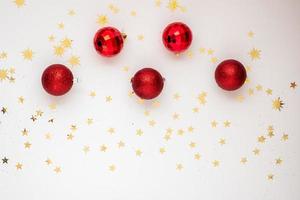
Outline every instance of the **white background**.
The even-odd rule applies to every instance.
[[[167,8],[168,1],[164,0],[158,8],[153,1],[127,0],[118,1],[90,0],[28,0],[24,7],[19,8],[10,0],[0,0],[0,51],[8,52],[8,58],[0,61],[0,69],[14,66],[16,70],[16,82],[0,81],[0,106],[8,107],[8,113],[0,116],[0,158],[9,157],[9,165],[0,164],[0,199],[15,200],[81,199],[138,200],[170,199],[187,200],[209,199],[278,200],[284,199],[295,200],[300,199],[299,132],[299,88],[289,89],[290,82],[300,83],[300,1],[296,0],[243,0],[178,1],[186,8],[186,13],[179,10],[172,12]],[[67,59],[74,54],[80,56],[81,65],[71,69],[78,81],[67,95],[60,97],[50,97],[41,88],[40,77],[46,66],[55,63],[68,64]],[[131,90],[130,79],[136,70],[148,66],[158,69],[166,79],[164,91],[157,100],[161,106],[153,107],[151,102],[137,103],[136,97],[129,97],[127,93]],[[101,57],[94,51],[92,39],[99,26],[96,22],[97,16],[102,14],[107,15],[110,25],[117,27],[129,36],[120,55],[109,59]],[[224,92],[216,86],[214,79],[214,69],[218,62],[226,58],[235,58],[251,68],[248,74],[250,82],[236,92]],[[161,41],[162,31],[167,24],[174,21],[184,21],[193,30],[194,39],[191,47],[192,59],[185,54],[176,57],[165,49]],[[73,47],[60,58],[53,55],[53,45],[65,37],[73,39]],[[214,50],[214,56],[218,58],[217,63],[211,63],[209,55],[198,53],[201,47]],[[279,96],[285,104],[281,112],[272,109],[272,101]],[[20,53],[27,48],[34,50],[33,61],[25,61]],[[261,49],[261,59],[252,61],[248,53],[253,48]],[[78,128],[72,141],[66,139],[71,124],[76,124]],[[196,97],[203,91],[207,92],[207,103],[201,106]],[[171,139],[168,143],[162,138],[167,128],[175,129]],[[45,113],[34,124],[30,118],[39,108]],[[269,139],[266,135],[268,125],[274,125],[274,137]],[[258,143],[256,138],[264,134],[268,138],[264,144]],[[115,15],[108,7],[112,3],[120,9]],[[100,144],[105,144],[110,148],[104,153],[99,151]],[[23,137],[20,132],[24,128],[30,129],[29,136]],[[63,171],[57,175],[52,169],[58,164]],[[50,34],[57,36],[54,44],[47,41]],[[117,149],[117,143],[121,140],[125,142],[124,149]],[[25,149],[23,144],[26,140],[33,144],[30,149]],[[185,129],[185,136],[179,136],[175,133],[179,129]],[[137,136],[135,131],[140,128],[145,132],[142,137]],[[257,146],[262,152],[257,157],[252,152]],[[24,104],[18,104],[18,96],[25,96]],[[109,135],[106,130],[111,127],[115,128],[115,134]],[[284,161],[280,166],[274,163],[278,156]],[[46,158],[51,158],[54,166],[46,166]],[[290,136],[285,142],[280,139],[284,132]],[[62,31],[56,27],[61,21],[66,25]],[[46,140],[44,135],[49,132],[53,135],[52,140]],[[136,148],[144,152],[140,158],[135,155]],[[113,173],[107,169],[112,163],[117,167]],[[242,103],[236,100],[237,95],[243,95],[245,99]],[[193,150],[188,146],[192,140],[198,145]],[[255,89],[254,96],[249,96],[247,92],[249,88]],[[48,109],[51,103],[57,103],[57,110]],[[225,119],[232,123],[228,129],[223,126]],[[86,155],[82,150],[86,144],[91,150]],[[220,160],[220,166],[213,167],[212,160]],[[167,148],[164,156],[159,153],[159,147]],[[181,163],[184,168],[180,171],[176,170],[176,163]],[[155,120],[157,124],[153,127],[148,125],[148,120]],[[220,138],[226,138],[226,144],[222,146],[218,142]],[[23,164],[23,170],[17,170],[15,166],[19,162]],[[264,91],[270,87],[274,93],[268,96]],[[210,123],[215,119],[219,125],[213,129]],[[87,125],[86,118],[93,118],[94,124]],[[198,151],[202,156],[199,161],[193,158]],[[69,9],[74,9],[76,16],[68,16]],[[195,127],[194,133],[188,133],[187,126]],[[248,163],[240,164],[241,157],[247,157]],[[249,31],[255,32],[253,39],[246,36]],[[180,119],[175,120],[171,117],[175,113],[180,114]],[[90,90],[97,93],[95,99],[89,96]],[[104,100],[107,95],[113,98],[110,104]],[[175,92],[182,97],[177,101],[173,99]],[[274,180],[267,180],[267,174],[274,174]],[[263,86],[263,92],[254,88],[259,84]],[[200,107],[199,113],[191,112],[194,107]],[[145,37],[141,42],[136,37],[141,34]],[[121,70],[125,66],[129,66],[128,73]],[[136,10],[137,16],[129,15],[132,10]],[[51,118],[56,119],[53,124],[47,122]],[[145,110],[151,111],[149,116],[144,115]]]

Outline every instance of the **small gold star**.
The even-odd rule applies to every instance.
[[[155,120],[151,120],[148,122],[149,126],[153,126],[152,127],[156,125],[156,121]]]
[[[18,163],[17,162],[16,167],[17,170],[21,170],[23,167],[24,166],[20,163]]]
[[[33,57],[34,52],[30,49],[29,48],[25,50],[22,52],[22,54],[24,59],[26,60],[30,60],[31,61]]]
[[[181,163],[177,163],[179,164],[176,164],[176,170],[181,171],[183,169],[183,165]]]
[[[199,153],[195,153],[197,154],[194,154],[194,159],[196,160],[200,160],[201,159],[201,155]]]
[[[258,91],[261,91],[263,88],[259,83],[256,87],[257,92]]]
[[[136,156],[140,157],[141,156],[143,152],[139,149],[138,148],[135,152]]]
[[[222,145],[226,144],[226,140],[223,138],[222,138],[219,140],[219,144]]]
[[[259,143],[265,143],[266,138],[263,136],[259,136],[257,139]]]
[[[106,131],[110,134],[114,134],[115,133],[115,129],[114,128],[110,128]]]
[[[94,124],[93,123],[93,119],[92,118],[88,118],[86,122],[88,125]]]
[[[178,113],[174,113],[173,116],[172,116],[174,120],[175,120],[179,119],[180,115]]]
[[[249,52],[249,54],[252,60],[255,60],[260,59],[261,54],[261,50],[254,48]]]
[[[80,65],[80,58],[77,56],[73,56],[75,55],[71,56],[69,60],[68,61],[71,66],[76,66]]]
[[[208,55],[213,55],[214,54],[214,50],[210,49],[208,49],[207,52]]]
[[[282,141],[287,141],[289,138],[288,134],[283,134],[281,138]]]
[[[70,130],[74,132],[77,130],[77,126],[73,124],[70,126]]]
[[[200,54],[204,54],[206,50],[205,48],[200,48],[199,50]]]
[[[164,154],[166,151],[164,147],[161,147],[159,150],[160,154]]]
[[[46,133],[45,136],[46,139],[49,140],[52,138],[52,134],[50,133]]]
[[[212,160],[212,164],[214,167],[218,167],[220,165],[220,161],[216,160],[214,160],[213,162]]]
[[[273,93],[272,88],[271,90],[270,88],[266,90],[267,95],[272,95],[272,91]]]
[[[110,165],[109,167],[109,171],[113,172],[113,171],[117,170],[116,169],[115,165]]]
[[[22,136],[28,136],[28,131],[25,127],[21,132],[22,132]]]
[[[3,114],[7,113],[7,108],[3,107],[2,107],[1,111]]]
[[[7,57],[7,53],[2,51],[0,54],[0,59],[6,59]]]
[[[56,103],[52,103],[47,106],[52,110],[55,110],[57,107]]]
[[[196,147],[196,143],[194,142],[190,142],[189,146],[191,147],[189,148],[195,148]]]
[[[30,119],[31,119],[34,123],[37,119],[33,114]]]
[[[24,145],[25,149],[30,149],[31,147],[31,143],[27,142],[25,142]]]
[[[112,97],[111,96],[107,96],[106,98],[106,102],[111,102],[112,101]]]
[[[277,165],[283,164],[281,163],[283,162],[281,158],[279,158],[275,159],[276,166]]]
[[[268,174],[267,177],[268,180],[273,180],[274,179],[274,175],[272,174]]]
[[[214,119],[211,123],[212,128],[216,128],[218,124]]]
[[[182,136],[184,135],[184,130],[182,129],[178,129],[177,131],[177,135]]]
[[[54,35],[50,35],[48,38],[49,41],[52,42],[55,40],[55,36]]]
[[[249,38],[253,38],[254,34],[254,32],[250,31],[249,31],[247,35],[248,35]]]
[[[296,82],[291,82],[290,84],[290,88],[295,89],[297,86]]]
[[[92,97],[95,97],[96,96],[96,92],[95,91],[91,91],[89,95]]]
[[[48,158],[46,161],[45,161],[47,165],[51,165],[52,164],[52,160]]]
[[[164,135],[164,139],[167,141],[171,139],[171,134],[168,134],[168,133]]]
[[[130,13],[131,16],[136,16],[136,11],[134,10],[133,9]]]
[[[71,16],[77,15],[76,14],[76,12],[72,9],[68,11],[68,15]]]
[[[260,150],[257,148],[256,147],[253,151],[254,155],[259,155],[260,154]]]
[[[236,99],[238,100],[236,101],[243,102],[245,98],[243,95],[239,94],[240,95],[237,95]]]
[[[62,41],[61,39],[61,43],[60,41],[62,47],[65,48],[71,48],[72,46],[72,42],[74,41],[70,39],[66,37],[66,39],[65,37]]]
[[[240,161],[242,164],[246,164],[247,162],[248,161],[246,157],[242,157]]]
[[[148,110],[144,111],[144,115],[147,116],[151,115],[150,114],[150,111],[146,111]]]
[[[125,146],[125,143],[123,141],[119,141],[118,146],[118,148],[121,148]]]
[[[141,41],[144,40],[144,35],[141,34],[137,36],[137,39]]]
[[[194,131],[194,127],[190,126],[188,128],[188,132],[192,133]]]
[[[218,59],[215,57],[211,57],[210,61],[212,62],[210,63],[217,63]]]
[[[59,29],[64,29],[65,26],[64,23],[59,23],[58,26]]]
[[[62,46],[55,46],[53,47],[54,49],[54,55],[60,57],[65,53],[65,48]]]
[[[207,93],[205,92],[201,92],[198,96],[198,100],[200,104],[205,105],[207,101],[206,102]]]
[[[230,127],[231,123],[231,122],[227,120],[225,121],[224,121],[223,125],[224,123],[224,127]]]
[[[248,91],[248,95],[251,96],[254,94],[254,90],[251,88],[249,88]]]
[[[5,69],[0,69],[0,81],[3,81],[7,79],[8,77],[8,71]]]
[[[106,152],[108,148],[107,146],[103,144],[103,145],[100,146],[100,151],[102,152]]]
[[[88,146],[84,146],[83,150],[86,155],[90,150],[90,147]]]
[[[57,166],[54,168],[54,172],[58,174],[59,173],[61,173],[61,167]]]
[[[106,15],[98,15],[97,22],[100,26],[103,26],[107,24],[108,23],[108,19]]]
[[[36,116],[42,117],[41,116],[43,115],[43,111],[39,110],[36,111]]]
[[[279,96],[278,98],[274,99],[272,103],[273,107],[273,109],[280,111],[282,110],[280,109],[282,109],[284,104],[282,100],[281,100]]]
[[[20,96],[19,98],[18,96],[18,101],[19,103],[23,104],[25,100],[24,97]]]
[[[14,2],[18,8],[23,7],[25,4],[25,0],[14,0]]]
[[[172,11],[174,11],[178,9],[179,7],[180,9],[180,6],[177,0],[169,0],[168,4],[168,8]]]
[[[199,112],[199,108],[197,107],[195,107],[192,109],[193,113],[198,113]]]
[[[71,132],[70,134],[67,134],[67,140],[73,140],[74,136]]]

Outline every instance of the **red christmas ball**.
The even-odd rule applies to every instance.
[[[215,79],[217,83],[222,89],[230,91],[235,90],[241,87],[244,83],[246,79],[247,75],[246,71],[243,65],[238,61],[231,59],[222,62],[218,65],[215,71]]]
[[[123,46],[124,40],[123,36],[119,30],[113,27],[104,27],[97,31],[94,37],[94,46],[97,52],[101,55],[107,57],[111,57],[117,54],[122,50]]]
[[[53,64],[46,68],[43,73],[41,78],[43,89],[44,87],[45,91],[52,95],[57,96],[63,95],[69,91],[72,87],[73,83],[73,75],[69,68],[63,65],[59,64]]]
[[[136,72],[136,73],[132,79],[131,78],[132,87],[136,95],[143,99],[152,99],[158,96],[161,92],[163,88],[164,84],[164,79],[159,72],[154,69],[150,68],[144,68]]]
[[[181,52],[185,50],[191,45],[192,39],[192,32],[189,27],[185,24],[181,22],[175,22],[170,24],[164,29],[162,38],[163,40],[163,42],[166,48],[173,52],[177,53]]]

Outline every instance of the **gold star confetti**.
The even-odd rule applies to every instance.
[[[136,16],[136,11],[134,10],[133,9],[130,13],[131,16]]]
[[[144,40],[144,35],[141,34],[137,36],[137,39],[140,41]]]
[[[207,50],[207,55],[213,55],[214,54],[214,50],[210,49]]]
[[[21,104],[23,104],[25,100],[23,96],[19,96],[21,97],[18,97],[18,102]]]
[[[266,138],[263,136],[259,136],[257,139],[258,142],[261,143],[265,143]]]
[[[266,95],[272,95],[272,91],[273,93],[272,89],[268,88],[265,92],[268,94]]]
[[[177,132],[178,137],[179,136],[183,136],[185,132],[184,131],[183,129],[178,129]]]
[[[25,0],[15,0],[13,1],[18,8],[23,7],[25,4]]]
[[[56,103],[52,103],[47,106],[52,110],[55,110],[57,107]]]
[[[240,94],[236,96],[236,100],[239,102],[243,102],[245,98],[243,95]]]
[[[183,165],[181,163],[177,163],[176,166],[176,170],[181,171],[183,169]]]
[[[60,22],[62,23],[58,23],[58,29],[64,29],[65,26],[64,23]]]
[[[125,143],[123,141],[119,141],[118,144],[118,148],[120,148],[125,147]]]
[[[222,145],[226,144],[226,140],[223,138],[222,138],[219,140],[219,144]]]
[[[65,48],[62,46],[55,46],[53,47],[54,49],[54,55],[60,57],[65,53]]]
[[[31,143],[27,142],[25,142],[24,145],[25,149],[30,149],[31,147]]]
[[[205,54],[206,50],[205,48],[200,48],[199,50],[200,54]]]
[[[1,111],[3,114],[7,113],[7,108],[3,107],[2,107]]]
[[[52,164],[52,160],[48,158],[46,161],[45,161],[47,165],[51,165]]]
[[[200,160],[201,159],[201,155],[199,153],[195,153],[197,154],[194,154],[194,159],[196,160]]]
[[[254,155],[259,155],[260,154],[260,150],[257,148],[256,147],[253,151]]]
[[[106,15],[98,15],[97,22],[100,26],[103,26],[107,24],[108,23],[108,19]]]
[[[92,118],[88,118],[86,122],[88,125],[94,124],[93,123],[93,119]]]
[[[61,39],[60,45],[61,43],[61,47],[66,48],[71,48],[72,46],[72,42],[74,41],[70,39],[66,37],[66,39],[65,37],[62,41]]]
[[[175,120],[179,119],[180,115],[178,113],[174,113],[172,116],[173,119]]]
[[[116,14],[117,13],[119,12],[119,8],[116,6],[112,4],[109,4],[108,8],[112,11],[112,13]]]
[[[218,124],[214,119],[211,123],[212,128],[216,128]]]
[[[250,56],[252,60],[255,60],[260,59],[261,54],[261,50],[259,50],[255,48],[253,48],[249,53]]]
[[[254,32],[250,31],[249,31],[247,35],[248,35],[249,38],[253,38],[254,36]]]
[[[106,152],[108,148],[107,146],[103,144],[103,145],[100,146],[100,151],[102,152]]]
[[[22,164],[18,162],[15,166],[17,170],[21,170],[23,167],[23,165]]]
[[[161,147],[159,150],[160,154],[164,154],[166,151],[164,147]]]
[[[61,173],[61,167],[57,166],[54,168],[54,172],[58,174],[59,173]]]
[[[135,152],[136,156],[140,157],[141,156],[143,152],[139,149],[138,148]]]
[[[45,136],[46,139],[49,140],[52,138],[52,134],[50,133],[46,133]]]
[[[3,81],[7,79],[8,77],[8,71],[5,69],[0,69],[0,81]]]
[[[95,91],[91,91],[89,95],[89,96],[94,97],[96,96],[96,92]]]
[[[6,59],[7,57],[7,53],[3,51],[1,52],[0,53],[0,59]]]
[[[194,131],[194,127],[190,126],[188,128],[188,132],[192,133]]]
[[[50,42],[54,42],[55,40],[55,36],[54,35],[50,35],[48,38],[48,39]]]
[[[33,57],[34,52],[30,49],[29,48],[27,49],[23,51],[22,50],[22,55],[25,60],[30,60],[31,61]]]
[[[83,149],[84,153],[86,154],[90,151],[90,147],[88,146],[84,146]]]
[[[80,58],[77,56],[73,56],[75,55],[71,56],[69,60],[68,59],[68,63],[72,66],[76,66],[80,65]]]
[[[281,138],[282,141],[287,141],[289,138],[288,134],[286,134],[284,133]]]
[[[224,121],[223,125],[224,123],[224,127],[230,127],[231,123],[231,122],[227,120],[225,121]]]
[[[111,135],[115,133],[115,129],[114,128],[110,128],[106,131],[110,134],[111,134]]]
[[[144,115],[147,116],[151,115],[150,114],[150,111],[146,110],[145,112],[144,110]]]
[[[268,180],[273,180],[274,179],[274,175],[272,174],[268,174],[267,177]]]
[[[242,157],[240,160],[240,161],[242,164],[246,164],[248,160],[247,159],[246,157]]]
[[[73,140],[74,136],[71,132],[70,134],[67,134],[67,140]]]
[[[111,102],[112,101],[112,97],[110,96],[106,96],[105,100],[106,98],[106,102]]]
[[[29,131],[25,128],[21,131],[22,135],[23,136],[28,136]]]
[[[191,148],[195,148],[197,144],[194,142],[190,142],[189,147]]]
[[[284,104],[282,100],[281,101],[280,97],[277,98],[272,101],[273,110],[274,109],[280,111],[282,110],[280,109],[282,109]]]
[[[296,82],[291,82],[290,84],[290,88],[295,89],[297,86]]]
[[[254,90],[251,88],[249,88],[248,91],[248,95],[251,96],[254,94]]]
[[[156,121],[155,120],[151,120],[148,122],[149,126],[153,126],[152,127],[156,125]]]
[[[216,160],[212,161],[213,168],[214,167],[218,167],[220,165],[220,161]]]
[[[206,104],[206,100],[207,94],[206,92],[202,92],[198,95],[198,99],[199,103],[203,105]]]
[[[218,59],[215,57],[211,57],[210,61],[212,62],[210,63],[217,63]]]
[[[275,164],[277,165],[281,165],[283,161],[282,160],[281,158],[277,158],[276,160],[275,158]]]
[[[76,14],[76,12],[72,9],[68,11],[68,15],[71,16],[75,16]]]
[[[116,166],[114,165],[110,165],[109,167],[109,171],[114,172],[116,170]]]

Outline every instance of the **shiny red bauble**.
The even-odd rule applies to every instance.
[[[166,48],[175,53],[179,53],[185,50],[191,45],[192,39],[192,32],[189,27],[185,24],[181,22],[175,22],[170,24],[164,29],[162,39],[164,44]]]
[[[247,77],[247,74],[245,69],[243,65],[238,61],[231,59],[222,62],[218,65],[215,71],[215,79],[217,83],[222,89],[230,91],[235,90],[241,87],[244,83]]]
[[[150,68],[144,68],[136,72],[136,73],[132,79],[131,78],[132,87],[136,95],[143,99],[152,99],[158,96],[161,92],[163,88],[164,84],[164,79],[159,72],[154,69]]]
[[[44,87],[45,91],[52,95],[57,96],[63,95],[69,91],[72,87],[73,83],[73,75],[69,68],[63,65],[59,64],[53,64],[46,68],[43,73],[41,78],[43,89]]]
[[[124,39],[122,33],[117,29],[113,27],[104,27],[97,31],[94,37],[94,46],[97,52],[101,55],[106,57],[110,57],[114,56],[119,53],[122,49],[123,47]]]

